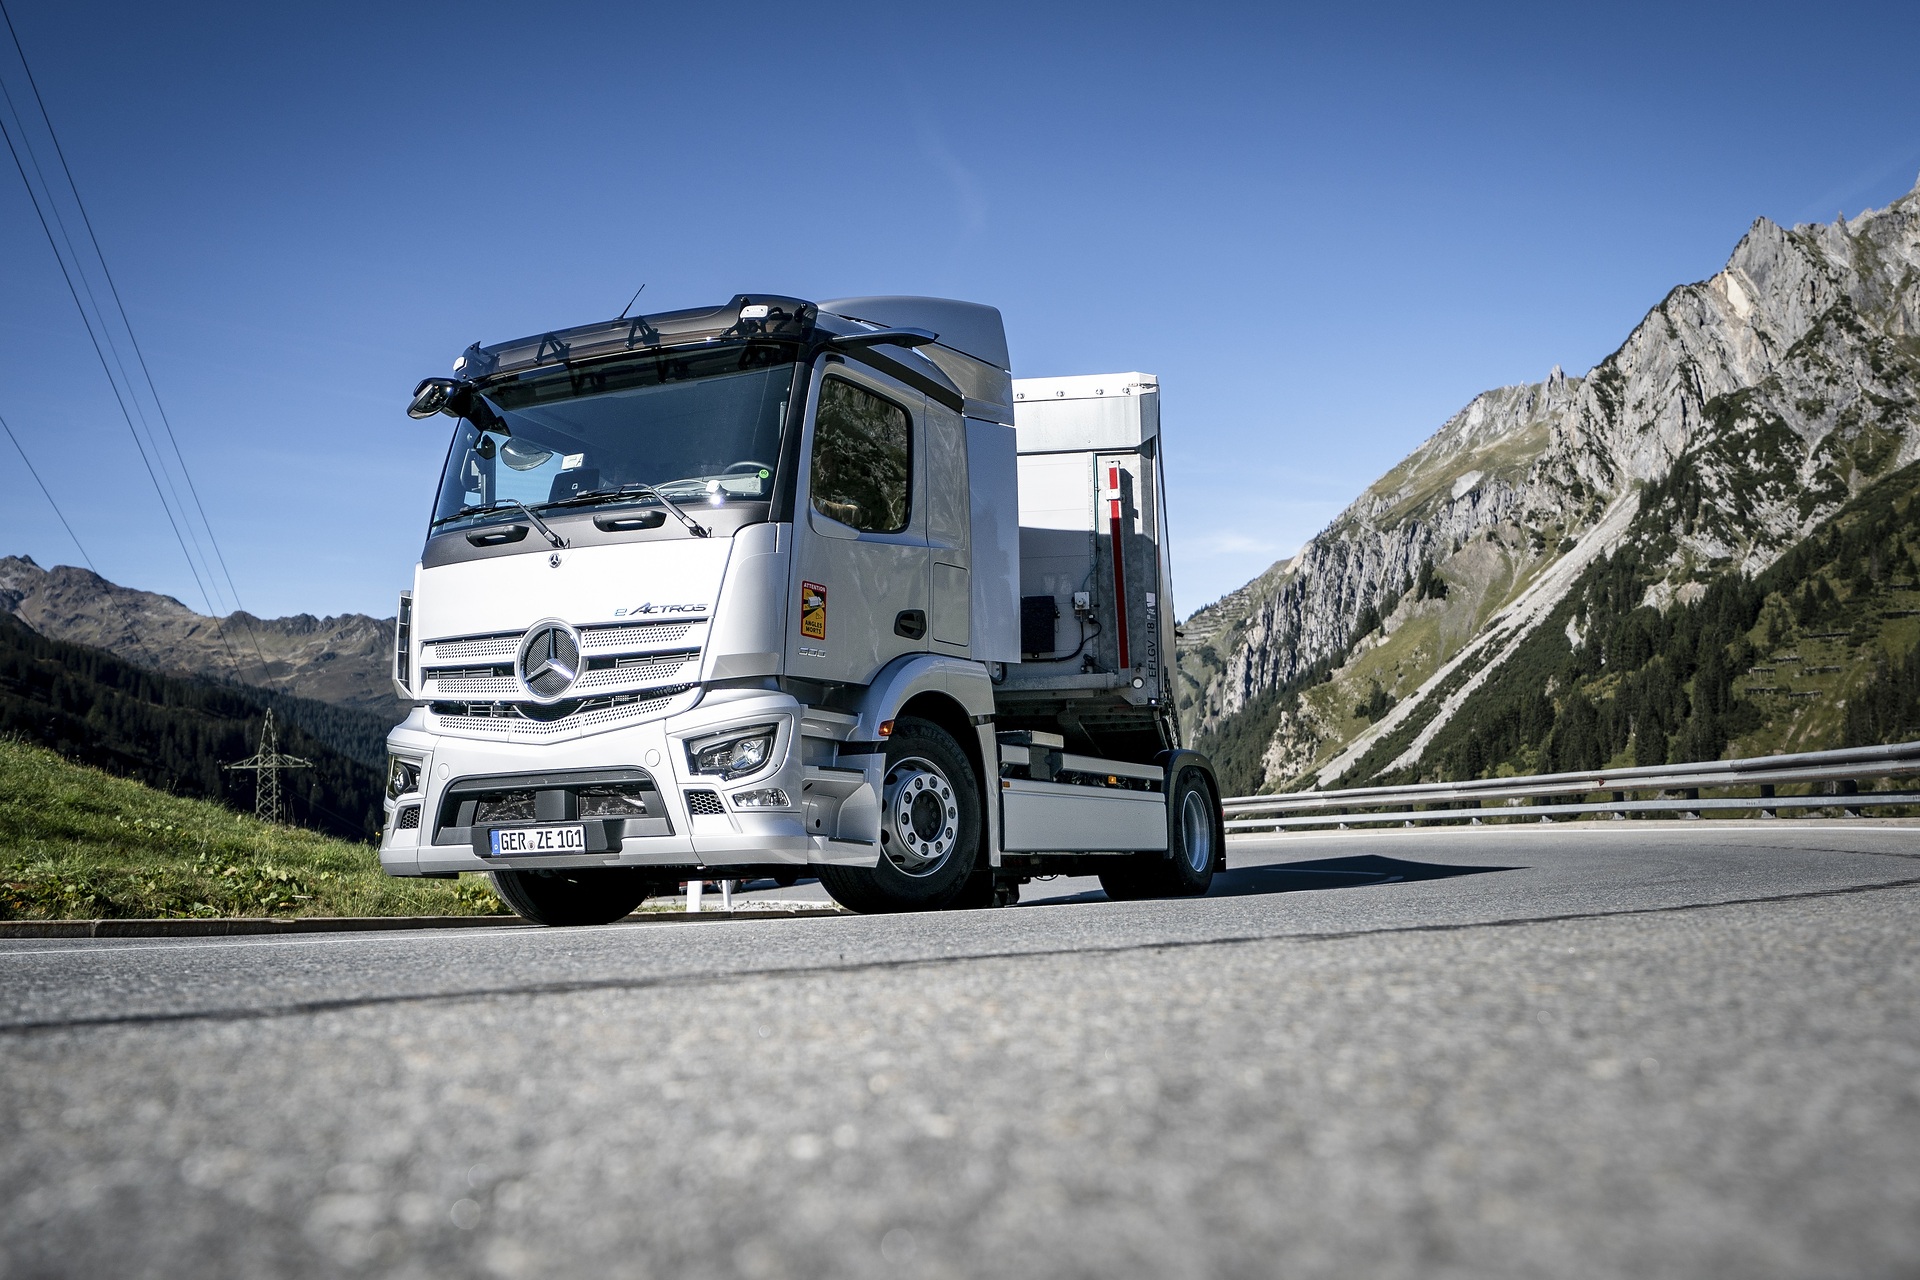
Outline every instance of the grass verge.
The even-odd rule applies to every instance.
[[[66,760],[51,751],[17,741],[0,740],[0,919],[57,919],[269,916],[505,915],[507,911],[480,876],[451,881],[390,878],[380,871],[374,849],[296,828],[273,826],[206,801],[176,797]]]

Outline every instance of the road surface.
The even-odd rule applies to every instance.
[[[1111,904],[1087,880],[1032,884],[1018,909],[934,915],[216,939],[0,941],[0,1276],[655,1276],[659,1277],[1888,1276],[1920,1272],[1920,829],[1896,824],[1783,820],[1347,832],[1233,841],[1230,871],[1206,900]]]

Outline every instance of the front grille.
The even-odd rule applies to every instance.
[[[425,683],[425,692],[446,697],[485,697],[514,695],[522,692],[510,666],[429,669]]]
[[[631,648],[669,643],[682,639],[697,625],[705,624],[703,618],[699,624],[690,621],[670,623],[640,622],[585,627],[580,629],[583,647],[588,652]]]
[[[480,660],[495,658],[512,658],[524,633],[507,634],[430,642],[424,646],[423,661],[429,663]]]
[[[551,704],[531,701],[513,666],[525,631],[429,640],[423,644],[418,696],[428,701],[438,728],[524,739],[548,739],[654,716],[667,711],[697,680],[706,618],[594,625],[579,628],[581,673],[568,692],[580,694]]]
[[[487,832],[504,826],[577,822],[585,824],[588,852],[618,851],[623,840],[674,834],[656,780],[646,771],[632,766],[547,773],[467,776],[450,781],[440,797],[433,837],[435,845],[469,845],[487,857]]]
[[[420,824],[420,806],[416,804],[410,804],[399,807],[395,812],[393,823],[393,829],[397,831],[406,830],[417,830]]]
[[[689,814],[693,816],[708,816],[723,815],[725,811],[717,793],[710,790],[690,790],[685,793]]]
[[[546,738],[580,730],[645,718],[672,706],[688,686],[648,694],[631,694],[548,705],[499,702],[485,703],[433,703],[430,709],[440,728],[476,730],[518,737]]]
[[[651,784],[633,782],[592,785],[576,788],[575,793],[580,819],[658,816],[657,791]]]
[[[651,657],[592,658],[588,660],[587,667],[574,688],[588,692],[606,688],[623,688],[635,685],[686,684],[697,672],[699,650],[695,650]]]
[[[579,629],[583,650],[591,654],[618,652],[648,652],[686,638],[695,627],[705,625],[706,619],[695,621],[661,622],[639,622],[584,626]],[[426,665],[512,659],[526,633],[522,630],[476,636],[458,637],[429,641],[423,646],[423,661]]]
[[[578,810],[568,819],[642,818],[659,815],[658,791],[650,781],[632,781],[594,784],[570,788]],[[488,825],[539,821],[535,788],[528,787],[489,791],[462,793],[476,803],[468,825]]]
[[[471,825],[484,825],[492,823],[531,822],[537,820],[535,792],[531,789],[519,789],[475,795],[476,806]]]

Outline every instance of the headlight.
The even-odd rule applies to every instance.
[[[389,755],[387,795],[390,800],[416,791],[420,788],[421,762],[397,756]]]
[[[764,767],[771,757],[777,732],[777,725],[762,725],[688,746],[692,772],[704,775],[717,775],[723,779],[731,779],[748,775]]]

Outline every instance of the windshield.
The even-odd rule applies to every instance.
[[[483,395],[511,431],[483,433],[463,418],[452,442],[433,519],[437,530],[519,515],[514,502],[538,510],[563,504],[654,503],[656,499],[623,486],[650,485],[677,504],[764,501],[771,497],[784,420],[798,371],[795,363],[765,363],[779,352],[758,345],[546,374],[486,389]]]

